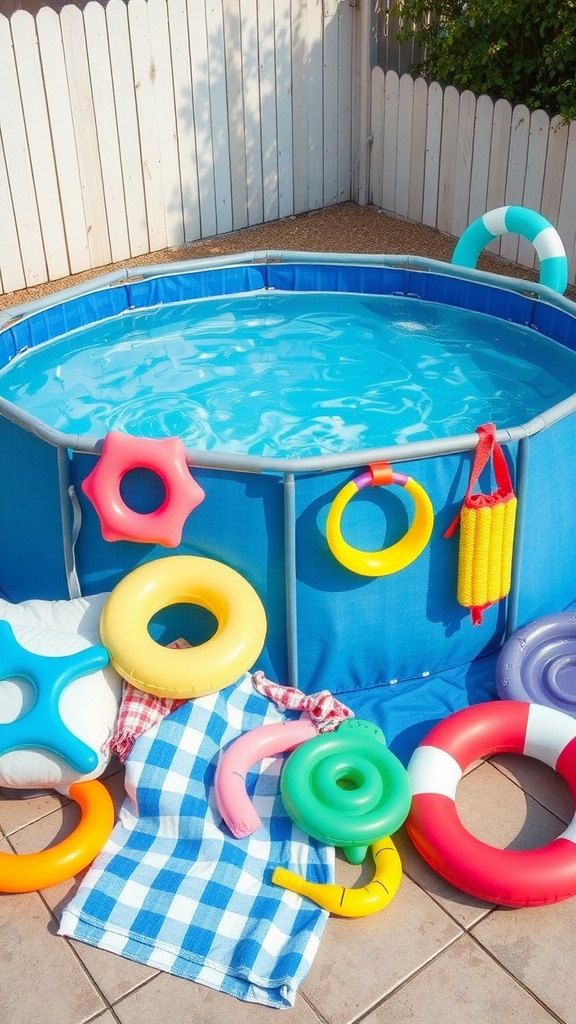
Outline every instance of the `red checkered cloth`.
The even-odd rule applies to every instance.
[[[163,718],[185,702],[185,699],[163,698],[143,692],[124,679],[121,701],[113,737],[110,742],[110,752],[117,754],[123,763],[130,753],[136,739]],[[182,649],[190,646],[185,640],[179,639],[166,646],[175,649]]]
[[[333,731],[344,720],[354,716],[354,712],[335,698],[327,689],[308,696],[298,689],[269,681],[261,671],[257,671],[252,676],[252,683],[256,691],[272,700],[278,707],[294,710],[307,711],[316,727],[319,733]]]

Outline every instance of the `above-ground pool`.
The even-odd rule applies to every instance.
[[[576,306],[543,286],[413,257],[380,257],[271,252],[123,271],[6,312],[0,336],[0,444],[2,462],[0,587],[8,600],[51,599],[109,591],[137,564],[173,553],[201,555],[229,564],[252,584],[264,603],[269,629],[259,665],[269,676],[310,692],[327,688],[382,726],[401,756],[412,749],[430,724],[453,709],[494,695],[494,660],[508,632],[535,617],[568,608],[576,599],[576,558],[573,546],[575,477],[571,455],[576,439]],[[151,438],[180,437],[186,446],[186,462],[206,497],[186,520],[181,544],[174,549],[128,541],[105,542],[95,509],[82,490],[109,430]],[[511,472],[518,503],[510,596],[488,608],[479,628],[456,599],[458,542],[443,535],[463,504],[480,423],[493,422]],[[366,576],[349,570],[334,557],[326,539],[326,520],[335,496],[372,464],[390,462],[399,482],[412,477],[430,498],[434,519],[430,541],[409,565],[386,576]],[[348,542],[360,551],[388,548],[406,533],[413,510],[404,486],[365,488],[347,505],[342,522]],[[156,474],[137,467],[124,476],[122,494],[129,507],[145,513],[159,505],[165,493]],[[189,629],[192,643],[213,627],[201,618],[187,627],[178,609],[152,627],[164,642]],[[481,489],[495,487],[486,472]]]
[[[399,295],[361,295],[343,292],[285,292],[266,290],[247,295],[194,299],[129,310],[78,328],[19,354],[0,371],[0,396],[46,424],[67,434],[84,434],[102,438],[112,429],[143,437],[179,436],[187,448],[294,458],[372,448],[471,432],[479,422],[494,421],[503,429],[541,414],[576,391],[576,354],[533,329],[478,312]]]

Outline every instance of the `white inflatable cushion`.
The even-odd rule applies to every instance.
[[[110,760],[108,745],[113,733],[121,698],[122,679],[109,664],[104,670],[98,671],[72,681],[63,692],[59,704],[61,718],[70,731],[97,753],[99,765],[89,774],[81,775],[57,755],[45,750],[33,749],[11,751],[0,755],[0,786],[26,789],[66,787],[78,781],[96,778],[103,773]],[[108,594],[99,594],[94,596],[53,602],[37,600],[13,604],[0,599],[0,617],[9,623],[19,644],[33,653],[49,657],[70,655],[94,645],[101,646],[99,627],[100,615]],[[24,714],[33,705],[34,693],[31,684],[21,679],[0,680],[0,723],[9,723]]]

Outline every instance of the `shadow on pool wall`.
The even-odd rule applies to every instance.
[[[409,458],[414,446],[392,449],[393,470],[415,479],[428,494],[435,514],[431,539],[413,563],[389,575],[366,578],[343,567],[331,553],[326,538],[326,520],[332,502],[343,486],[366,469],[366,461],[324,471],[246,471],[191,465],[190,471],[205,493],[205,499],[187,518],[178,548],[103,539],[98,518],[81,485],[98,461],[95,453],[49,443],[24,424],[0,414],[0,585],[9,601],[69,598],[77,578],[80,591],[87,595],[111,590],[134,566],[172,554],[200,555],[226,563],[248,580],[264,603],[268,626],[266,644],[257,664],[270,678],[312,692],[327,688],[342,698],[360,715],[378,722],[394,752],[405,761],[430,726],[453,710],[494,696],[494,663],[508,629],[570,606],[576,601],[576,547],[573,543],[576,476],[572,454],[576,437],[575,402],[570,398],[558,418],[507,430],[510,440],[501,440],[519,501],[511,596],[487,609],[481,626],[473,627],[468,610],[457,603],[458,533],[448,540],[442,535],[462,506],[473,460],[473,449],[436,452],[432,441],[425,457]],[[175,296],[259,288],[273,280],[273,287],[311,287],[314,269],[316,287],[402,293],[491,312],[495,292],[500,317],[533,326],[571,348],[576,308],[558,298],[558,308],[529,295],[482,283],[487,275],[469,271],[472,280],[380,267],[341,267],[292,268],[275,264],[217,272],[210,282],[199,272],[173,275],[163,290],[157,279],[104,291],[107,315],[133,303],[172,301]],[[362,490],[346,508],[345,537],[357,549],[375,550],[392,544],[407,531],[413,504],[401,486]],[[79,299],[40,313],[39,335],[34,339],[33,315],[1,334],[5,359],[24,345],[42,343],[57,327],[69,329],[97,314],[97,298],[89,294],[83,313]],[[124,478],[124,500],[137,511],[150,511],[163,499],[157,477],[135,468]],[[286,524],[287,477],[293,492],[295,562],[293,578]],[[173,620],[156,621],[154,639],[168,643],[180,630],[177,608]],[[487,470],[481,486],[485,494],[495,486]],[[198,624],[200,643],[208,627],[205,618]]]
[[[333,497],[357,471],[302,475],[295,483],[296,523],[297,679],[290,679],[286,629],[286,578],[283,527],[283,487],[281,474],[250,474],[192,468],[191,472],[205,492],[205,499],[186,521],[181,545],[175,550],[123,541],[109,543],[103,540],[97,516],[80,485],[96,463],[97,456],[74,452],[71,456],[71,480],[82,521],[74,547],[75,567],[83,594],[109,591],[130,569],[151,559],[181,553],[211,557],[232,566],[253,585],[263,602],[268,620],[267,642],[258,664],[271,679],[296,682],[307,693],[326,688],[339,695],[360,715],[374,718],[384,729],[391,747],[404,761],[431,724],[457,708],[493,696],[493,664],[505,634],[505,600],[487,610],[481,627],[472,627],[469,613],[456,602],[458,539],[442,537],[464,498],[472,458],[470,452],[395,464],[395,469],[416,478],[431,498],[436,517],[430,542],[411,566],[388,576],[369,578],[352,573],[336,561],[326,544],[326,519]],[[0,434],[18,434],[2,444],[3,451],[11,450],[12,487],[4,478],[13,501],[16,485],[24,504],[22,516],[15,516],[11,543],[5,534],[2,544],[3,585],[11,601],[39,597],[55,599],[68,597],[66,570],[57,536],[60,530],[60,496],[51,478],[56,451],[8,421],[0,421]],[[377,488],[358,495],[347,511],[346,537],[353,546],[369,549],[392,544],[404,533],[412,510],[402,488]],[[542,568],[541,553],[552,539],[544,521],[535,515],[530,542],[522,557],[522,570],[538,581]],[[143,511],[158,503],[158,491],[144,470],[133,470],[125,498],[130,507]],[[553,580],[546,595],[546,580],[535,590],[533,609],[556,608],[554,599],[560,580]],[[176,622],[168,622],[169,636],[158,632],[154,638],[168,643],[190,625]],[[565,604],[574,597],[573,572],[564,578]],[[511,467],[516,464],[517,444],[506,448]],[[13,459],[21,444],[28,458]],[[533,617],[528,602],[524,601],[525,618]]]

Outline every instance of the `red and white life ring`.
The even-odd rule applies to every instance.
[[[558,710],[533,703],[514,701],[495,701],[469,707],[455,713],[435,726],[413,753],[408,769],[413,794],[407,829],[413,844],[430,866],[455,887],[482,900],[505,906],[522,907],[551,904],[576,895],[576,821],[575,817],[560,836],[545,846],[529,850],[504,850],[493,847],[474,837],[462,824],[456,806],[456,788],[467,767],[477,759],[500,753],[524,754],[548,764],[566,780],[576,804],[576,720]]]

